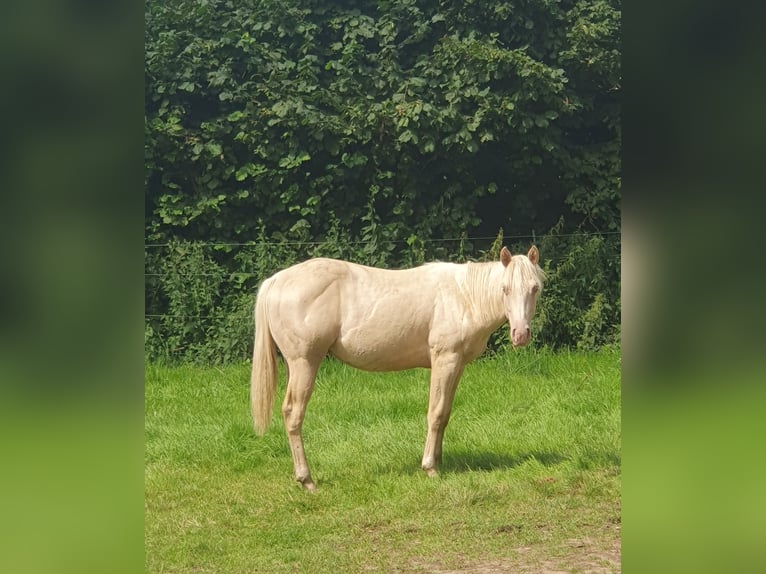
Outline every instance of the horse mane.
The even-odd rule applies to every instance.
[[[468,270],[466,280],[481,291],[486,292],[490,282],[497,281],[496,273],[498,277],[502,275],[501,268],[494,262],[467,262]],[[513,271],[514,274],[518,273],[524,282],[539,282],[541,287],[546,278],[544,271],[538,265],[532,264],[527,258],[527,264],[524,263],[525,257],[520,255],[512,257]]]
[[[512,260],[514,264],[514,275],[517,271],[521,276],[522,280],[526,282],[538,282],[541,288],[546,278],[544,271],[537,265],[532,263],[527,259],[528,264],[515,265],[518,263],[523,262],[526,258],[523,256],[514,256]]]
[[[466,262],[466,273],[460,289],[464,291],[466,301],[479,317],[503,317],[502,309],[501,286],[503,271],[502,264],[498,261],[493,262]]]

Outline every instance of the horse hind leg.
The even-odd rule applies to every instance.
[[[316,490],[316,486],[312,479],[305,453],[302,435],[302,426],[306,411],[307,405],[312,393],[320,360],[314,362],[306,359],[288,360],[288,381],[286,393],[282,408],[282,413],[294,464],[295,479],[306,489],[310,491]]]

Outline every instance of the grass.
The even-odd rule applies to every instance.
[[[620,486],[620,351],[558,354],[524,349],[469,364],[460,384],[444,441],[444,464],[439,478],[429,480],[419,468],[425,436],[428,370],[365,374],[330,359],[322,365],[303,429],[307,455],[319,492],[303,492],[292,479],[292,462],[279,411],[285,383],[282,371],[271,428],[263,438],[254,435],[249,414],[249,366],[217,368],[146,366],[145,533],[146,569],[150,572],[429,572],[482,567],[482,572],[536,572],[548,570],[619,572]]]

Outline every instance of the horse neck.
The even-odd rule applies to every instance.
[[[474,316],[478,319],[483,327],[494,329],[500,326],[505,319],[502,295],[502,280],[504,268],[500,262],[492,262],[490,263],[468,263],[467,268],[464,288],[466,292],[468,304],[474,312]]]

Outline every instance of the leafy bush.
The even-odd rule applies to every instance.
[[[146,4],[145,70],[147,239],[163,243],[175,237],[218,242],[252,242],[262,231],[272,241],[330,242],[335,233],[366,242],[372,263],[401,259],[401,253],[418,240],[488,234],[502,226],[511,235],[548,230],[563,213],[572,229],[585,224],[589,230],[613,231],[619,228],[619,1],[447,2],[403,0],[357,2],[353,8],[342,2],[313,2],[149,0]]]
[[[563,236],[554,234],[545,237],[541,242],[545,270],[547,278],[536,319],[540,342],[556,347],[571,346],[582,349],[595,349],[619,339],[620,310],[619,306],[620,284],[619,236],[591,236],[575,235]]]

